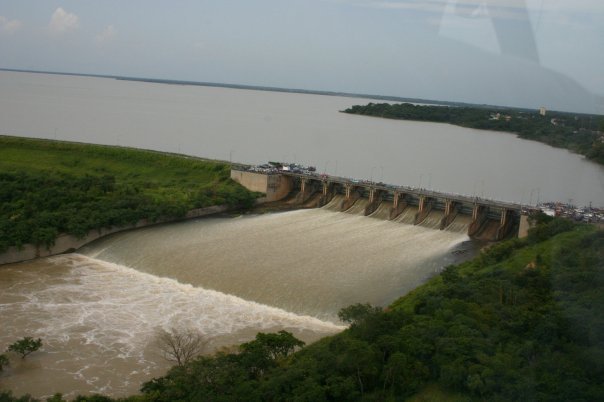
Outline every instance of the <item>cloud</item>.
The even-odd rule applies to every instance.
[[[49,25],[50,32],[54,34],[60,34],[69,32],[73,31],[78,28],[79,24],[79,17],[72,13],[68,13],[59,6],[52,15]]]
[[[103,31],[96,36],[96,42],[100,44],[106,43],[112,40],[117,35],[117,31],[113,25],[108,25]]]
[[[0,31],[4,33],[6,33],[10,35],[14,33],[18,30],[19,30],[22,25],[21,21],[17,20],[10,20],[3,16],[0,16]]]

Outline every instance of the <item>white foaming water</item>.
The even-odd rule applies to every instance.
[[[210,341],[209,350],[246,341],[252,338],[256,332],[285,329],[308,341],[340,331],[343,327],[311,317],[298,315],[217,292],[180,283],[172,279],[158,277],[115,264],[76,254],[72,254],[3,267],[0,283],[0,309],[3,325],[0,335],[0,349],[4,350],[11,342],[23,336],[42,337],[44,349],[21,361],[13,358],[13,365],[2,379],[3,386],[12,390],[19,395],[27,392],[39,397],[58,392],[73,396],[78,393],[101,392],[113,395],[125,395],[137,392],[142,382],[163,374],[170,365],[159,356],[155,337],[160,329],[191,328],[201,332]]]

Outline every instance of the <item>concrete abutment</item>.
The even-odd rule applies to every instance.
[[[430,198],[424,196],[420,196],[419,200],[418,211],[415,216],[414,222],[415,226],[421,224],[426,218],[432,210],[434,204],[434,200]]]

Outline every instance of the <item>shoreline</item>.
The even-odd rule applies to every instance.
[[[112,234],[167,223],[189,220],[221,213],[227,212],[229,208],[225,205],[218,205],[209,207],[190,210],[184,217],[173,219],[168,219],[151,222],[147,219],[143,219],[134,224],[117,227],[94,229],[90,231],[82,238],[78,238],[73,235],[64,233],[57,236],[52,247],[46,247],[43,245],[25,244],[20,248],[13,246],[9,247],[8,251],[0,254],[0,267],[7,264],[17,263],[72,252],[96,240]]]

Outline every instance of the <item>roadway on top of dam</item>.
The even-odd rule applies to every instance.
[[[271,174],[277,174],[302,179],[318,181],[329,183],[337,183],[345,186],[360,187],[364,187],[382,191],[403,194],[411,194],[420,197],[439,199],[443,199],[468,204],[480,205],[518,211],[524,213],[537,212],[538,208],[534,206],[473,196],[442,192],[421,188],[408,186],[387,184],[373,181],[361,180],[331,175],[308,172],[298,173],[290,171],[275,169],[262,169],[257,171],[258,173]],[[246,171],[250,171],[251,166],[241,165],[233,166],[233,169]]]

